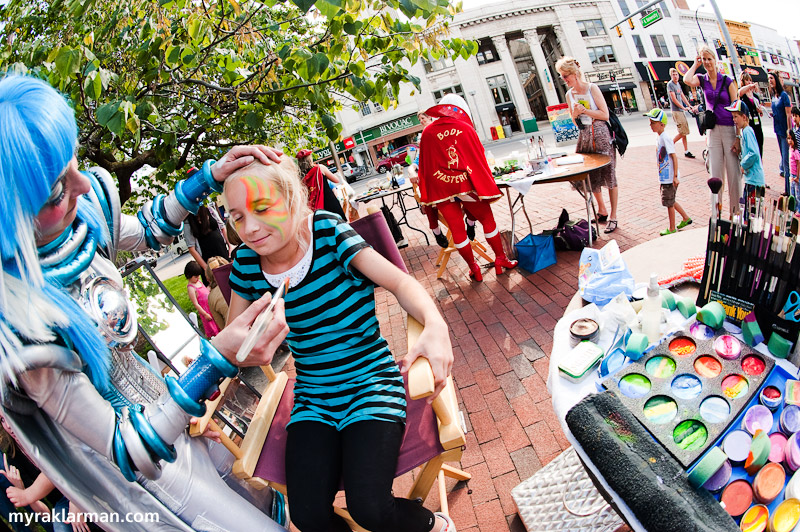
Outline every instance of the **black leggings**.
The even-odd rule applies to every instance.
[[[333,503],[342,478],[344,484],[347,507],[353,519],[361,526],[374,532],[430,532],[436,520],[432,513],[417,502],[393,496],[391,490],[404,428],[400,423],[380,421],[363,421],[354,423],[338,432],[334,427],[318,422],[304,421],[289,425],[286,450],[286,467],[288,498],[292,522],[303,532],[351,532],[344,520],[333,512]]]

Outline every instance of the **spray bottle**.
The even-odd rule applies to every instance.
[[[642,327],[642,331],[647,337],[651,345],[660,339],[661,333],[662,299],[656,273],[652,273],[640,314],[640,318]]]

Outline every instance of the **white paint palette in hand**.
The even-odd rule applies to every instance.
[[[241,363],[246,359],[256,342],[266,330],[274,315],[274,308],[278,300],[282,298],[288,289],[288,283],[289,281],[288,276],[284,281],[277,289],[273,295],[270,303],[255,320],[248,334],[236,354],[236,360]]]

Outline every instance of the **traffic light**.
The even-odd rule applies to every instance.
[[[631,30],[634,30],[635,28],[634,22],[632,18],[630,19],[628,19],[629,26]]]
[[[738,56],[740,57],[745,55],[745,49],[741,46],[737,44],[736,46],[735,44],[736,51]]]
[[[615,82],[615,76],[614,74],[610,74],[610,80],[611,82]]]
[[[622,38],[622,32],[620,27],[618,26],[617,25],[616,29],[618,37]]]

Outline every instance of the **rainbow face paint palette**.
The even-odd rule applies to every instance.
[[[637,418],[682,465],[687,468],[707,450],[728,428],[754,396],[758,401],[758,394],[774,365],[774,360],[757,352],[724,331],[715,332],[702,324],[696,322],[687,326],[685,330],[668,337],[638,360],[605,379],[602,384],[612,390]],[[752,435],[771,415],[770,408],[759,404],[737,429],[742,429],[743,437],[749,441],[741,461],[746,457]]]

